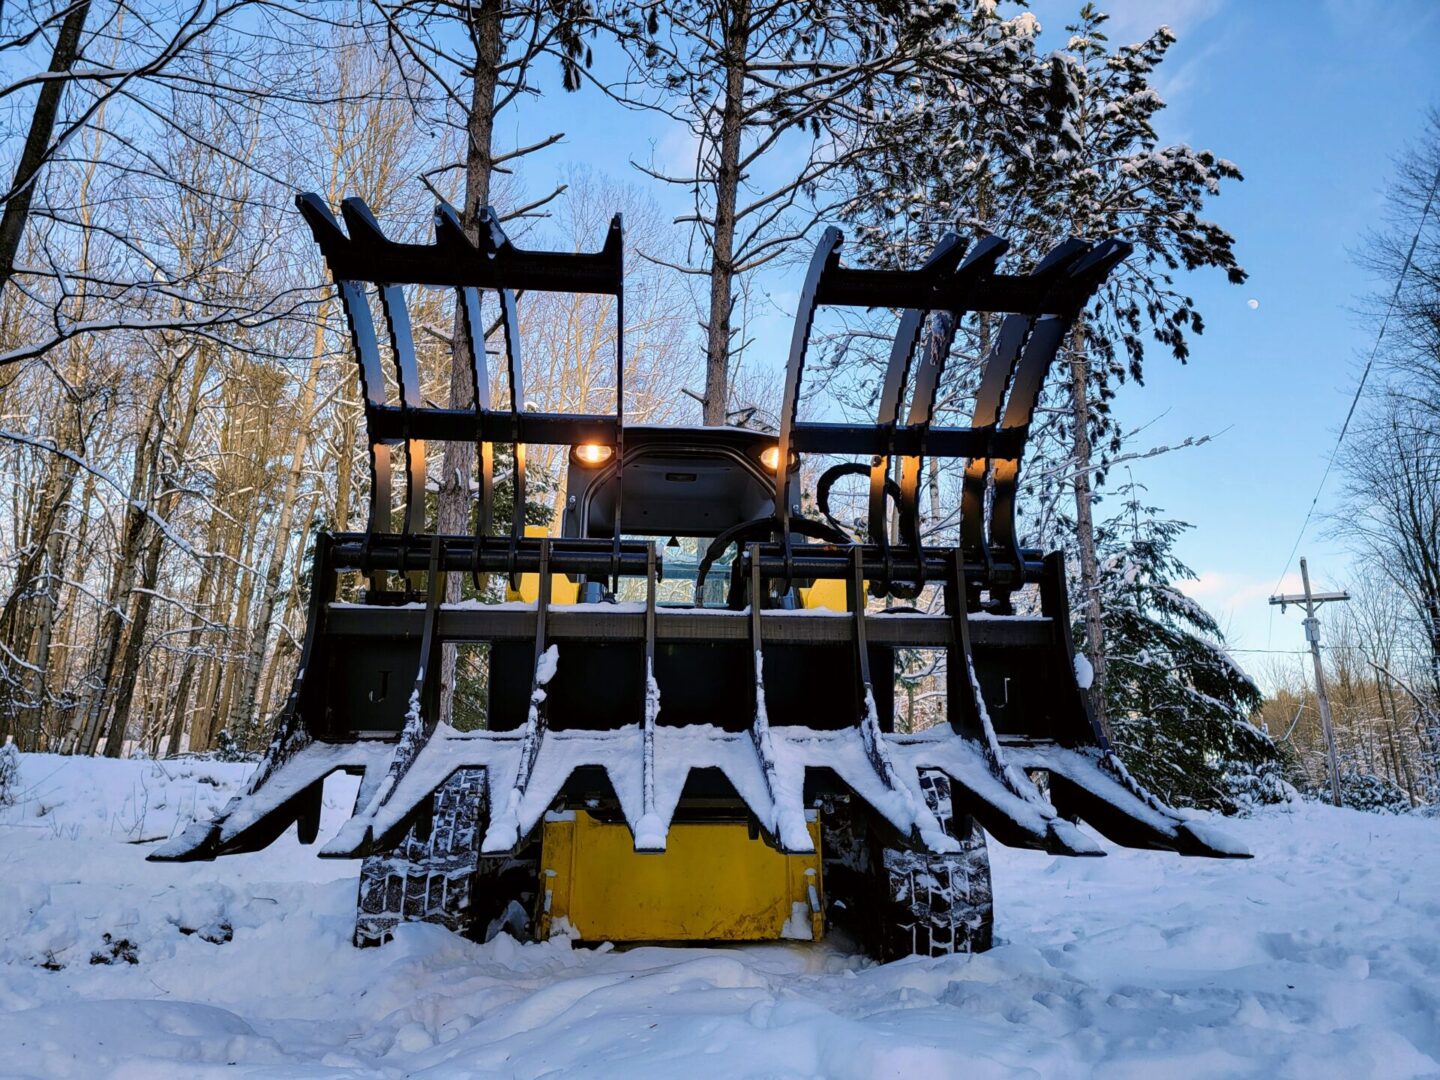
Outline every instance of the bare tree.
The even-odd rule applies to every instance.
[[[845,195],[827,190],[828,181],[848,164],[866,156],[887,118],[876,106],[882,81],[916,95],[940,79],[972,88],[995,76],[990,64],[1002,50],[989,38],[972,36],[956,5],[838,0],[649,0],[614,6],[611,17],[633,62],[629,80],[614,92],[673,117],[691,143],[679,160],[635,164],[648,176],[692,194],[694,210],[677,220],[692,227],[689,257],[674,268],[706,280],[704,423],[725,424],[730,404],[730,374],[746,344],[734,320],[737,288],[744,277],[790,250],[820,218],[838,211]]]
[[[1348,438],[1340,459],[1346,478],[1342,510],[1333,517],[1333,529],[1352,544],[1358,557],[1381,568],[1410,603],[1428,644],[1431,690],[1440,701],[1440,432],[1432,425],[1427,408],[1412,402],[1406,394],[1388,392]]]
[[[1432,428],[1440,428],[1440,109],[1432,108],[1426,116],[1415,145],[1399,159],[1387,196],[1385,225],[1371,233],[1359,253],[1359,263],[1376,275],[1380,287],[1371,299],[1380,332],[1381,352],[1393,390],[1407,398]]]

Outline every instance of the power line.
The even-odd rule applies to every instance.
[[[1363,370],[1337,440],[1331,452],[1319,484],[1303,521],[1298,535],[1275,586],[1278,591],[1285,575],[1299,548],[1339,452],[1377,356],[1409,269],[1440,184],[1440,168],[1437,168],[1427,199],[1384,316],[1371,353]]]

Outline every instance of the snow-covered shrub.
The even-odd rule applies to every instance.
[[[12,805],[16,798],[19,785],[19,772],[20,758],[18,749],[14,743],[8,743],[0,747],[0,806]]]
[[[1238,814],[1249,814],[1263,806],[1293,803],[1300,800],[1300,792],[1287,780],[1282,762],[1278,759],[1257,761],[1233,760],[1226,763],[1223,779],[1224,792]]]
[[[1410,811],[1411,803],[1405,791],[1386,779],[1372,774],[1350,771],[1341,775],[1341,798],[1344,805],[1350,808],[1367,812],[1398,814]]]
[[[213,759],[224,762],[237,762],[254,760],[256,755],[246,751],[241,743],[227,729],[223,729],[217,734],[213,754]]]

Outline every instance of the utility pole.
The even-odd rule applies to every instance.
[[[1330,708],[1326,692],[1320,648],[1319,621],[1314,612],[1324,603],[1350,600],[1348,592],[1312,593],[1306,559],[1302,557],[1300,563],[1304,594],[1285,594],[1270,597],[1269,604],[1281,606],[1282,614],[1288,604],[1303,605],[1306,615],[1303,623],[1311,651],[1314,667],[1318,710],[1326,743],[1328,763],[1333,802],[1337,807],[1342,805],[1336,746]]]

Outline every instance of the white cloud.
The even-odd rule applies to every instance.
[[[1177,587],[1181,592],[1203,604],[1214,613],[1231,612],[1266,601],[1277,592],[1298,592],[1303,588],[1299,573],[1287,573],[1280,581],[1278,589],[1274,579],[1261,580],[1247,575],[1229,573],[1222,571],[1203,571],[1195,578],[1177,582]]]

